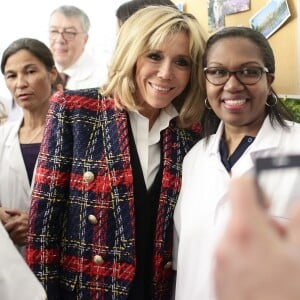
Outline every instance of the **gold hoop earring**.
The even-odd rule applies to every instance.
[[[209,110],[211,110],[212,109],[210,105],[207,97],[206,96],[204,103],[205,101],[205,107]]]
[[[273,101],[273,103],[270,103],[268,102],[269,98],[268,96],[266,103],[266,106],[271,107],[272,107],[276,106],[278,102],[278,98],[277,95],[272,92],[270,95],[272,97]]]

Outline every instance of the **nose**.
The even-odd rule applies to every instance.
[[[16,87],[19,88],[23,88],[23,87],[28,85],[28,83],[26,77],[27,76],[22,75],[18,75],[16,79]]]
[[[168,80],[172,79],[173,73],[172,66],[171,62],[167,61],[163,61],[159,66],[158,73],[157,75],[162,79],[164,79]]]
[[[224,90],[240,90],[244,89],[244,85],[240,82],[235,73],[229,73],[229,77],[227,81],[224,86]]]

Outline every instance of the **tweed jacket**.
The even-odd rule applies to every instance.
[[[95,88],[86,90],[59,92],[52,97],[43,140],[38,160],[30,212],[29,234],[26,259],[29,265],[46,289],[49,299],[67,299],[63,291],[74,293],[72,299],[126,299],[135,273],[135,227],[133,189],[133,182],[128,132],[128,114],[124,111],[116,109],[112,99],[102,98]],[[161,144],[163,155],[163,178],[159,201],[154,244],[153,267],[153,299],[168,299],[172,283],[172,271],[169,263],[172,259],[172,241],[173,213],[181,185],[181,166],[184,155],[200,139],[199,125],[189,129],[177,128],[173,119],[162,133]]]

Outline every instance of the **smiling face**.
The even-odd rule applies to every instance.
[[[172,101],[184,91],[190,79],[191,67],[191,61],[189,51],[189,38],[185,33],[181,32],[182,33],[177,33],[170,37],[158,47],[138,58],[136,66],[136,70],[135,79],[137,88],[136,97],[141,107],[140,113],[149,118],[155,118],[158,116],[160,109],[167,107]]]
[[[9,57],[6,62],[4,70],[5,82],[12,96],[20,107],[26,110],[33,111],[38,110],[42,107],[47,107],[50,95],[51,95],[51,86],[55,80],[57,73],[56,69],[54,68],[50,71],[48,71],[43,63],[27,50],[22,49]]]
[[[232,74],[229,79],[224,85],[216,86],[206,80],[207,97],[210,105],[216,114],[225,124],[225,130],[229,128],[240,129],[247,132],[256,133],[259,129],[265,117],[265,108],[267,97],[270,93],[271,84],[274,79],[273,75],[263,73],[259,81],[252,85],[247,85],[243,84]],[[233,71],[248,67],[265,67],[260,50],[256,44],[247,38],[239,37],[231,37],[218,40],[209,50],[207,58],[207,67],[215,67],[222,68]]]

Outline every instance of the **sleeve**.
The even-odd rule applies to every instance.
[[[71,167],[72,163],[72,123],[70,120],[71,109],[66,104],[67,102],[63,93],[58,93],[51,97],[49,112],[47,116],[44,134],[37,162],[32,194],[32,198],[29,216],[29,227],[28,240],[26,252],[26,259],[28,264],[37,277],[42,283],[49,295],[50,290],[55,293],[58,292],[59,267],[61,251],[61,235],[66,199],[68,198]]]

